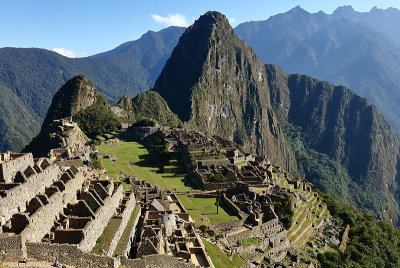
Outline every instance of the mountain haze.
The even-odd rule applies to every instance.
[[[310,13],[299,7],[297,7],[285,13],[276,15],[265,21],[248,22],[238,25],[235,29],[236,33],[250,45],[265,63],[271,63],[279,65],[285,72],[306,74],[341,85],[347,86],[376,105],[398,133],[400,133],[400,108],[398,104],[400,100],[400,78],[398,74],[400,70],[400,60],[399,33],[395,29],[396,22],[400,22],[400,11],[396,9],[379,10],[375,8],[368,12],[361,13],[355,11],[350,7],[339,7],[331,16],[322,12]]]

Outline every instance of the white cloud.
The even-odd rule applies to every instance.
[[[177,13],[175,14],[168,14],[168,16],[164,17],[161,16],[156,14],[152,14],[151,17],[156,22],[165,24],[167,26],[180,26],[187,27],[189,24],[185,16],[181,14]]]
[[[235,18],[230,18],[229,21],[231,23],[235,23],[236,22]]]
[[[76,53],[74,51],[66,49],[66,48],[61,47],[59,48],[53,48],[53,51],[57,53],[70,58],[74,58],[77,57]]]
[[[86,52],[77,53],[71,50],[61,47],[59,48],[53,48],[53,51],[59,54],[70,58],[85,57],[88,55]]]

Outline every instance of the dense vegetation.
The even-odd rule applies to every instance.
[[[0,101],[0,151],[2,152],[6,150],[19,151],[23,145],[35,135],[37,134],[40,119],[34,113],[31,108],[26,106],[16,94],[0,83],[0,90],[1,94]],[[10,116],[4,116],[6,115],[12,115]]]
[[[6,122],[0,126],[0,151],[12,150],[19,151],[39,132],[41,122],[44,118],[55,93],[67,80],[80,73],[86,76],[95,83],[100,92],[110,101],[114,104],[123,94],[133,97],[138,93],[152,87],[164,64],[185,28],[170,27],[158,32],[149,31],[136,41],[128,42],[108,52],[84,58],[68,58],[48,50],[32,48],[0,48],[0,93],[6,101],[5,106],[0,105],[0,122]]]
[[[271,103],[278,116],[280,123],[284,128],[285,136],[295,156],[296,163],[291,166],[291,170],[295,175],[307,178],[322,190],[332,194],[341,201],[356,205],[365,212],[372,213],[380,219],[392,220],[397,223],[399,215],[399,207],[395,188],[387,187],[387,185],[396,185],[397,163],[399,154],[400,142],[399,137],[373,105],[366,99],[360,97],[343,86],[337,86],[302,75],[288,75],[275,65],[266,65],[271,96]]]
[[[108,109],[101,105],[92,105],[77,113],[73,118],[73,119],[87,136],[91,138],[112,132],[120,128],[121,119],[116,116],[110,109]]]
[[[169,126],[174,127],[183,127],[182,122],[178,119],[177,115],[172,112],[171,111],[166,102],[157,92],[149,90],[139,94],[134,98],[132,99],[131,106],[131,111],[130,113],[135,120],[139,120],[144,118],[153,119],[161,125]],[[124,105],[129,107],[128,103]]]
[[[293,199],[292,195],[286,195],[281,201],[277,202],[273,202],[275,212],[279,218],[280,221],[286,229],[289,229],[292,223],[292,221],[294,213],[293,203]]]
[[[348,205],[344,205],[335,200],[331,195],[319,193],[324,199],[332,216],[339,219],[339,224],[344,227],[348,224],[350,225],[349,240],[347,247],[343,252],[339,251],[328,251],[323,254],[318,254],[318,259],[321,263],[323,267],[400,267],[400,231],[385,221],[378,221],[374,219],[372,215],[367,215]]]

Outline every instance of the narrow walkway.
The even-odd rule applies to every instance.
[[[28,260],[27,264],[18,264],[18,262],[5,262],[4,264],[11,268],[12,267],[25,267],[34,268],[39,267],[37,268],[46,267],[50,268],[53,267],[53,263],[43,262],[36,261],[32,261]],[[75,266],[72,266],[68,265],[67,268],[75,268]],[[60,268],[62,265],[63,264],[60,264]]]

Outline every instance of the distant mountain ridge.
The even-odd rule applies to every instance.
[[[250,45],[264,62],[276,64],[289,73],[301,73],[329,81],[335,84],[347,86],[362,96],[371,100],[388,120],[397,132],[400,133],[400,90],[400,78],[398,74],[400,70],[400,33],[396,29],[395,25],[400,25],[400,11],[392,8],[382,10],[375,8],[368,12],[356,12],[350,6],[338,8],[331,16],[322,12],[309,13],[298,6],[287,12],[270,17],[268,20],[242,23],[235,28],[236,33]]]
[[[68,58],[48,50],[32,48],[0,48],[0,93],[4,96],[12,94],[14,97],[8,99],[7,106],[0,106],[0,121],[8,122],[0,127],[0,151],[12,150],[19,151],[39,132],[41,122],[44,118],[53,96],[57,90],[68,80],[78,74],[83,74],[95,83],[100,92],[112,103],[116,103],[122,95],[133,97],[137,94],[151,88],[175,45],[184,28],[178,27],[170,27],[157,32],[149,31],[136,41],[128,42],[110,51],[89,57],[83,58]],[[12,110],[13,106],[23,108],[26,112],[17,112]],[[29,129],[15,122],[20,122],[28,120]]]

